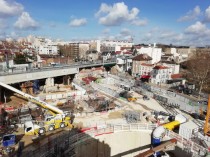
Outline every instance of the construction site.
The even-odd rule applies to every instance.
[[[55,78],[47,78],[44,85],[40,85],[38,81],[33,81],[22,83],[18,88],[0,82],[0,86],[9,94],[5,98],[5,102],[1,104],[1,147],[0,156],[35,157],[102,157],[147,157],[151,156],[170,157],[190,157],[209,156],[210,141],[209,134],[210,102],[205,106],[190,105],[187,103],[188,99],[178,100],[178,93],[172,96],[172,92],[165,92],[162,96],[155,86],[150,88],[154,90],[147,90],[145,84],[133,78],[128,73],[119,74],[108,72],[102,67],[89,69],[83,69],[70,80],[67,76],[67,79],[63,79],[63,83],[55,84]],[[204,117],[202,120],[193,117],[190,111],[197,112],[199,116]],[[171,103],[173,99],[177,103]]]

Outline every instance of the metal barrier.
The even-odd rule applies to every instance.
[[[94,128],[82,133],[72,132],[70,131],[54,138],[55,139],[48,139],[48,143],[41,145],[41,143],[38,144],[38,148],[34,150],[28,150],[23,152],[21,156],[22,157],[29,157],[27,156],[34,157],[45,157],[50,155],[55,154],[59,157],[59,153],[67,153],[73,150],[74,150],[77,145],[90,139],[100,135],[113,133],[117,132],[128,131],[151,131],[158,126],[155,124],[148,124],[141,123],[137,124],[130,124],[128,125],[124,124],[112,125],[108,125],[104,128],[100,129],[94,129]]]
[[[189,152],[191,152],[197,155],[199,155],[201,153],[206,154],[208,151],[209,150],[196,143],[191,140],[188,140],[184,138],[178,134],[172,131],[168,130],[167,129],[166,136],[170,138],[174,138],[176,139],[178,143],[177,144],[180,148],[184,149]]]
[[[48,142],[42,145],[39,142],[38,146],[40,146],[34,150],[29,150],[22,153],[21,157],[45,157],[53,154],[57,156],[61,156],[59,155],[64,154],[70,153],[72,157],[73,156],[76,146],[90,139],[93,139],[98,136],[105,134],[128,131],[150,131],[154,130],[157,126],[157,124],[136,123],[134,124],[119,124],[115,125],[111,124],[106,125],[104,128],[98,129],[93,127],[93,128],[87,131],[80,133],[72,131],[70,131],[59,136],[57,136],[53,139],[48,140]],[[177,139],[177,146],[181,148],[186,151],[193,153],[194,155],[198,155],[202,152],[204,154],[206,154],[209,150],[196,143],[191,140],[188,140],[184,138],[178,134],[172,131],[167,130],[166,133],[166,137],[173,138]]]

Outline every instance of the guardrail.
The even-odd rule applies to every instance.
[[[117,132],[130,131],[151,131],[158,126],[155,124],[148,124],[140,123],[138,124],[131,124],[125,125],[127,124],[123,124],[111,125],[113,124],[106,125],[106,127],[100,129],[94,128],[94,127],[87,131],[81,133],[77,133],[73,135],[72,136],[71,131],[67,133],[53,139],[52,140],[48,139],[48,142],[43,145],[39,144],[39,146],[36,150],[32,150],[24,151],[21,156],[22,157],[29,157],[27,156],[34,157],[44,157],[50,154],[55,154],[61,151],[62,150],[60,149],[65,150],[65,154],[70,152],[72,150],[79,144],[84,142],[90,139],[104,134],[108,134]],[[59,151],[57,150],[58,148],[59,150]]]
[[[166,136],[168,136],[170,138],[175,138],[177,141],[177,146],[178,146],[183,149],[189,152],[192,152],[193,154],[200,155],[201,153],[203,154],[207,154],[205,153],[209,152],[209,150],[196,143],[191,140],[188,140],[184,138],[180,135],[172,131],[168,130],[167,129]]]
[[[72,68],[76,68],[74,67],[81,68],[89,67],[93,66],[97,66],[109,64],[116,64],[116,61],[114,60],[110,60],[112,61],[102,62],[103,61],[92,63],[81,63],[77,64],[79,63],[69,64],[63,65],[52,67],[53,66],[49,66],[38,68],[34,68],[27,70],[18,71],[8,72],[9,71],[5,72],[1,72],[0,75],[0,76],[13,75],[27,73],[31,73],[43,71],[50,71],[59,69]]]
[[[88,140],[96,137],[101,135],[127,131],[151,131],[158,126],[155,124],[138,123],[136,124],[109,124],[107,125],[103,128],[97,129],[97,127],[93,127],[88,130],[81,133],[72,133],[72,131],[70,131],[53,139],[49,140],[48,138],[48,142],[43,145],[40,143],[39,147],[35,150],[29,150],[22,153],[21,157],[29,157],[27,156],[36,157],[45,157],[51,154],[52,155],[53,154],[58,156],[60,155],[59,153],[65,154],[69,153],[73,153],[73,151],[77,146],[78,145]],[[177,139],[177,146],[189,152],[191,152],[195,154],[195,155],[199,155],[201,152],[205,154],[209,150],[205,148],[200,145],[197,144],[191,140],[187,140],[178,134],[177,134],[172,131],[167,130],[166,132],[166,136],[170,138],[173,138]]]

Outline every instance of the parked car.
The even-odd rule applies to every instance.
[[[150,100],[150,99],[147,95],[143,95],[143,100]]]

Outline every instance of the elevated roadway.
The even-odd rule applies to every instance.
[[[10,84],[28,81],[32,80],[41,79],[52,77],[63,76],[68,75],[75,74],[79,72],[79,69],[84,68],[99,66],[109,65],[112,64],[116,64],[116,62],[114,61],[110,61],[102,62],[98,61],[97,63],[77,63],[66,65],[61,65],[53,67],[51,66],[47,67],[43,67],[39,69],[37,68],[32,69],[27,71],[19,72],[7,73],[5,72],[0,74],[0,82],[2,82],[6,84]]]

